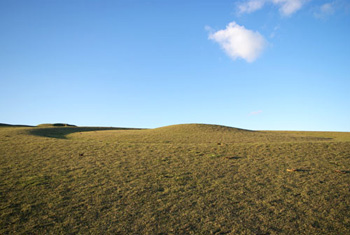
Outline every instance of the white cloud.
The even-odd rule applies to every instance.
[[[325,18],[329,16],[334,14],[335,10],[335,2],[329,2],[331,3],[326,3],[320,6],[314,14],[315,17],[318,18]]]
[[[322,5],[320,9],[322,10],[320,11],[326,14],[333,14],[334,12],[334,8],[332,3],[327,3],[323,5]]]
[[[308,0],[248,0],[239,4],[238,5],[238,9],[239,13],[250,13],[260,9],[267,3],[269,3],[278,6],[280,13],[285,16],[289,16],[296,12],[297,11],[302,8],[302,7]]]
[[[266,1],[264,0],[249,0],[248,2],[242,3],[238,5],[238,9],[240,13],[250,13],[260,9],[263,7]]]
[[[283,15],[287,16],[292,15],[292,14],[300,9],[302,9],[301,8],[305,2],[304,0],[273,0],[273,3],[279,5],[279,9],[282,14]]]
[[[226,27],[226,29],[215,32],[209,34],[209,39],[210,39],[220,44],[220,45],[229,56],[234,60],[238,58],[242,58],[248,62],[252,62],[257,59],[257,58],[263,51],[267,44],[266,40],[264,38],[260,33],[252,31],[247,29],[243,26],[241,26],[234,22],[230,22]]]

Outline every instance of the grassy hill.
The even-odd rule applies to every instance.
[[[313,135],[310,133],[303,133],[278,132],[256,131],[247,130],[224,126],[203,124],[182,124],[150,129],[140,129],[132,131],[113,131],[93,132],[79,133],[68,136],[72,138],[90,139],[123,143],[167,143],[198,144],[226,144],[249,143],[263,143],[286,142],[324,141],[330,140],[333,138],[337,138],[340,136],[325,137],[326,133],[319,135]]]
[[[0,133],[0,234],[18,233],[31,234],[85,233],[128,234],[347,234],[350,223],[350,133],[322,132],[296,132],[252,131],[216,125],[196,124],[183,124],[151,129],[143,129],[61,126],[17,127],[1,127]]]

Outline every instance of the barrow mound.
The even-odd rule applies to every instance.
[[[237,128],[227,126],[211,124],[198,124],[194,123],[192,124],[183,124],[171,125],[153,129],[153,131],[158,132],[180,133],[209,133],[213,133],[218,132],[222,133],[233,132],[231,133],[238,132],[253,132],[250,130],[248,130]]]
[[[40,124],[36,126],[38,127],[78,127],[75,125],[64,123],[43,123],[45,124]]]

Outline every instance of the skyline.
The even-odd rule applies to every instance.
[[[350,62],[350,3],[344,0],[326,1],[304,0],[195,1],[138,1],[38,1],[0,1],[0,80],[2,84],[0,93],[1,123],[36,125],[43,123],[66,123],[82,126],[105,126],[150,128],[183,123],[208,123],[257,130],[350,131]]]

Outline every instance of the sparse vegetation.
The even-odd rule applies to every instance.
[[[72,127],[61,126],[19,127],[1,126],[0,134],[0,234],[58,234],[62,233],[121,234],[349,234],[350,218],[350,133],[251,131],[213,125],[189,124],[171,126],[154,129],[139,129]]]

